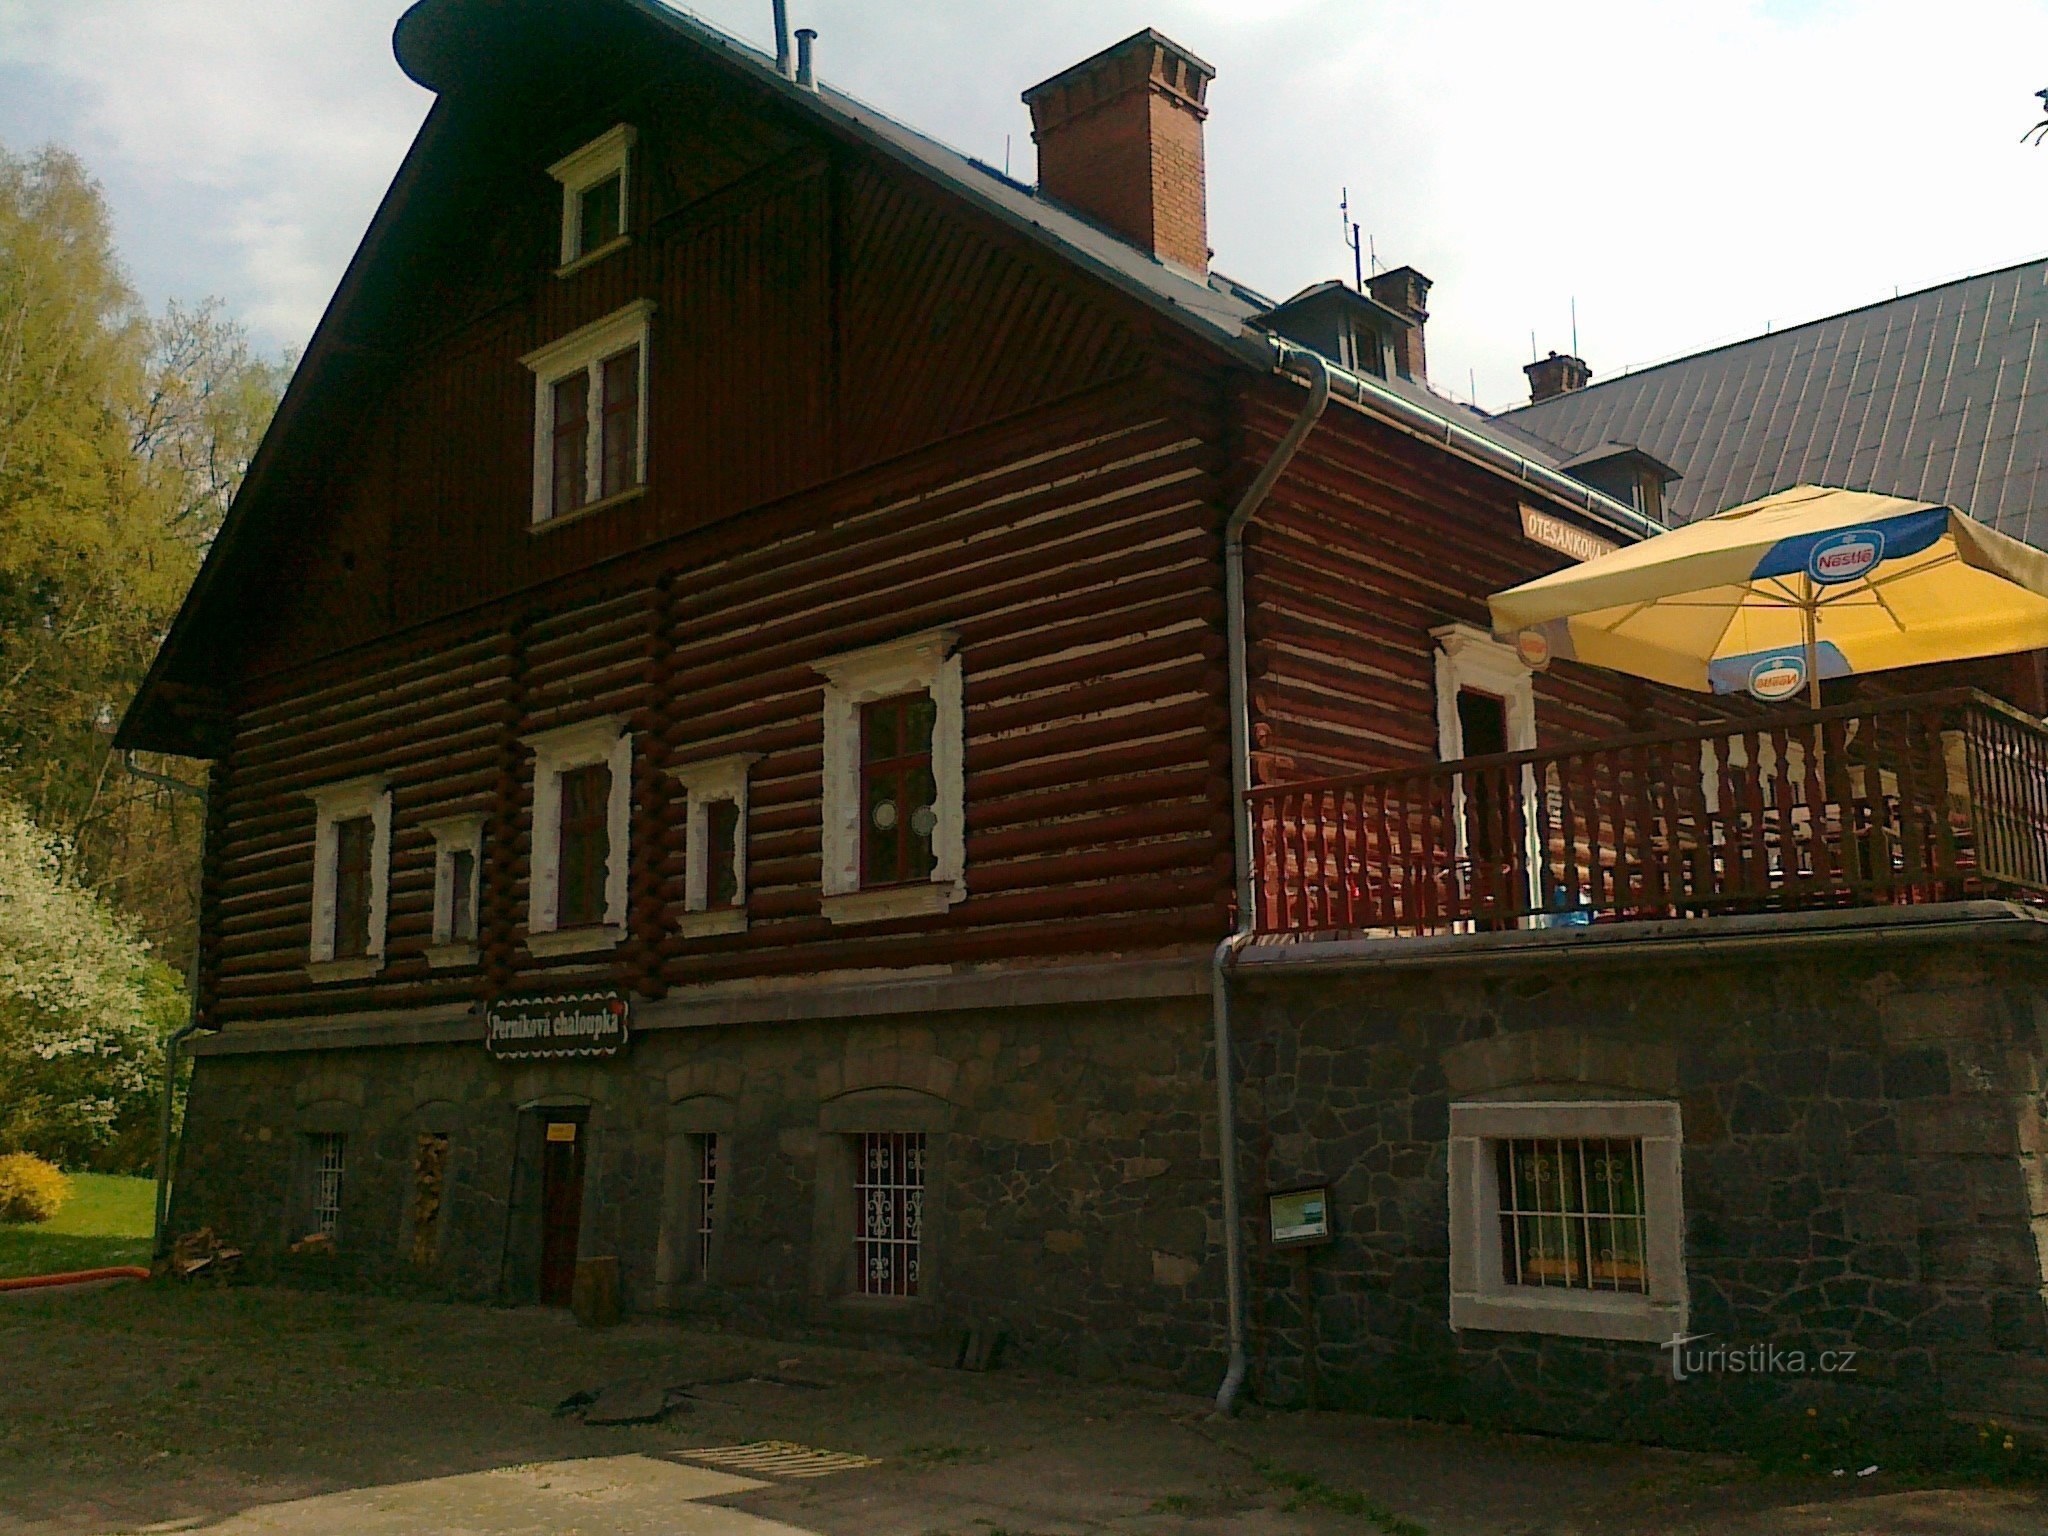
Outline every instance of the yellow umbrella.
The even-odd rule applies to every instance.
[[[1496,594],[1490,600],[1495,633],[1537,653],[1568,657],[1688,689],[1783,699],[1807,688],[1817,706],[1820,679],[2048,647],[2048,555],[1939,504],[1828,487],[1798,486]]]

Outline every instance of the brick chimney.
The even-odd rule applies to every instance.
[[[1205,95],[1214,68],[1149,27],[1022,93],[1031,111],[1041,194],[1105,226],[1161,260],[1203,274],[1208,266],[1204,148]]]
[[[1546,358],[1525,366],[1523,370],[1529,379],[1532,404],[1584,389],[1590,381],[1591,371],[1584,361],[1575,356],[1561,355],[1553,350]]]
[[[1397,372],[1418,382],[1426,382],[1426,359],[1424,333],[1427,316],[1427,300],[1432,281],[1412,267],[1403,266],[1369,277],[1366,287],[1373,299],[1408,319],[1411,325],[1395,338],[1395,364]]]

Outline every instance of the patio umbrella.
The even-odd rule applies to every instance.
[[[2048,556],[1947,506],[1837,488],[1800,485],[1496,594],[1490,600],[1494,630],[1529,652],[1567,657],[1691,690],[1785,698],[1807,689],[1818,706],[1820,679],[2048,647]]]

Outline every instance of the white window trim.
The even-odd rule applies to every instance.
[[[646,483],[648,392],[650,374],[649,329],[655,302],[643,298],[524,355],[520,360],[534,375],[535,391],[531,522],[535,527],[558,524],[642,493]],[[602,362],[629,346],[638,346],[638,402],[635,450],[635,485],[606,499],[591,494],[601,489],[602,455]],[[553,386],[580,371],[589,376],[585,441],[585,503],[574,512],[555,517],[552,509]]]
[[[671,768],[669,775],[687,796],[685,815],[685,913],[676,921],[677,932],[686,937],[744,931],[747,926],[747,851],[749,815],[748,786],[751,765],[759,759],[759,753],[739,753]],[[708,806],[720,800],[735,804],[738,822],[734,853],[736,893],[731,904],[712,909],[708,897]]]
[[[1680,1107],[1675,1101],[1566,1101],[1453,1103],[1450,1110],[1449,1175],[1450,1237],[1450,1321],[1451,1327],[1662,1343],[1686,1333],[1688,1311],[1683,1235],[1682,1134]],[[1642,1145],[1648,1294],[1607,1293],[1509,1285],[1503,1278],[1495,1142],[1532,1137],[1640,1139]]]
[[[316,812],[313,894],[307,972],[316,981],[360,980],[376,974],[383,968],[388,904],[392,798],[385,776],[369,775],[329,785],[307,792]],[[371,880],[367,955],[337,959],[333,953],[338,851],[337,824],[367,814],[372,818]]]
[[[1452,761],[1466,756],[1456,702],[1459,689],[1465,688],[1502,698],[1506,706],[1508,751],[1532,751],[1537,744],[1533,675],[1512,646],[1501,643],[1476,626],[1456,622],[1430,631],[1437,644],[1435,667],[1440,760]]]
[[[434,843],[434,895],[432,941],[425,954],[430,967],[440,968],[475,965],[480,956],[477,940],[455,940],[452,928],[454,897],[452,854],[467,851],[472,857],[469,898],[472,915],[481,936],[480,896],[481,892],[483,816],[471,814],[441,818],[424,824]]]
[[[611,716],[560,727],[520,738],[535,753],[527,949],[541,957],[609,950],[625,938],[630,847],[632,741],[624,716]],[[607,807],[608,839],[604,921],[600,924],[563,929],[558,926],[561,777],[566,771],[602,763],[611,769],[610,794]]]
[[[630,234],[631,153],[638,137],[632,125],[621,124],[551,165],[547,173],[563,187],[559,275],[564,275],[626,244]],[[620,234],[612,240],[590,250],[582,249],[581,194],[616,173],[621,179]]]
[[[826,680],[823,695],[823,755],[821,911],[833,923],[856,923],[943,912],[966,896],[964,817],[964,709],[962,664],[955,631],[939,628],[814,664]],[[932,758],[937,797],[933,844],[935,864],[928,883],[863,890],[860,883],[860,705],[917,690],[930,693],[935,705]]]

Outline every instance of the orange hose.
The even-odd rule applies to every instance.
[[[0,1278],[0,1292],[32,1289],[119,1279],[147,1279],[151,1275],[149,1269],[133,1266],[118,1266],[80,1271],[13,1278]]]

